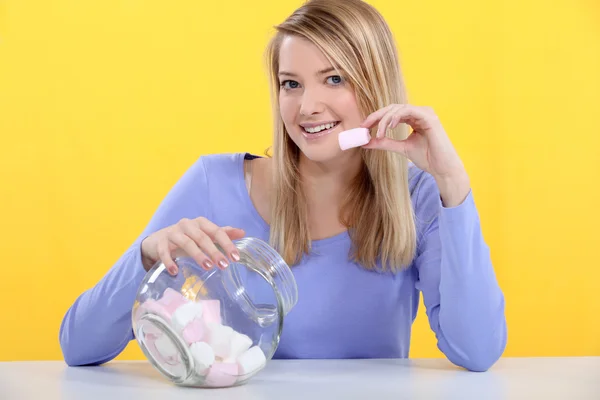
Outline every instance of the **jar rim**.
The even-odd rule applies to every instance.
[[[240,253],[240,262],[258,273],[271,284],[282,304],[283,315],[286,316],[297,303],[298,299],[298,291],[297,284],[292,271],[289,266],[277,251],[264,241],[255,237],[245,237],[233,241]]]

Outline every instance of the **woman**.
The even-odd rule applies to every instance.
[[[298,285],[299,301],[287,318],[276,358],[367,358],[408,357],[411,329],[422,291],[431,328],[436,334],[438,347],[452,363],[473,371],[486,371],[502,354],[507,340],[503,295],[496,281],[488,249],[483,239],[468,175],[433,110],[407,104],[396,48],[388,26],[376,10],[359,0],[316,0],[306,3],[279,26],[267,52],[273,92],[274,134],[274,157],[257,157],[245,153],[201,156],[167,195],[144,231],[97,285],[82,294],[67,312],[60,329],[60,343],[68,365],[102,364],[116,357],[132,339],[131,309],[140,281],[155,262],[162,260],[174,275],[178,270],[170,254],[180,247],[206,268],[227,268],[229,262],[239,260],[232,241],[246,235],[268,240],[292,267]],[[338,143],[338,133],[356,127],[371,128],[372,140],[366,145],[342,151]],[[219,243],[225,252],[219,252],[214,243]]]

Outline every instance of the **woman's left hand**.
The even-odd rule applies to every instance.
[[[469,180],[463,164],[435,112],[429,107],[421,107],[405,104],[392,104],[370,114],[360,126],[368,129],[378,123],[377,136],[362,148],[387,150],[399,153],[411,160],[417,167],[431,174],[438,184],[445,205],[456,205],[462,202],[470,190]],[[396,140],[385,136],[386,130],[395,128],[399,123],[406,123],[414,130],[405,140]]]

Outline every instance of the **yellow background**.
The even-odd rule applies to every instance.
[[[202,153],[246,151],[261,153],[271,143],[269,98],[263,60],[264,47],[273,27],[303,2],[297,0],[245,1],[54,0],[0,0],[0,305],[0,360],[61,359],[57,333],[65,311],[80,293],[95,284],[138,235],[169,188]],[[491,247],[497,275],[506,297],[509,338],[505,356],[565,356],[600,355],[600,233],[600,100],[600,4],[595,0],[506,0],[502,2],[382,0],[372,2],[388,20],[398,40],[411,100],[415,104],[432,106],[437,111],[470,172],[486,238]],[[414,327],[411,357],[440,357],[422,308]],[[119,359],[142,358],[136,343],[132,342]]]

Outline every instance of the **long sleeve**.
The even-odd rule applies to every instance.
[[[472,371],[486,371],[500,358],[505,348],[507,339],[507,329],[504,311],[504,297],[496,279],[490,256],[490,251],[484,240],[472,191],[460,206],[446,208],[442,204],[435,180],[429,175],[423,174],[419,183],[415,211],[419,228],[418,252],[415,262],[419,277],[417,287],[422,293],[430,325],[436,336],[438,347],[452,363]]]
[[[207,216],[209,209],[204,200],[208,191],[206,173],[201,157],[183,176],[174,186],[159,206],[146,228],[96,285],[82,293],[68,310],[60,326],[59,339],[65,361],[69,366],[84,365],[97,365],[110,361],[123,351],[127,344],[134,338],[132,329],[131,312],[139,286],[145,274],[141,259],[141,241],[150,234],[177,222],[182,218],[195,218],[199,216]]]

